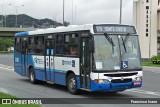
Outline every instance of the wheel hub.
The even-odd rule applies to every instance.
[[[30,77],[32,82],[34,79],[32,71]]]
[[[72,78],[69,83],[70,90],[71,88],[72,90],[76,88],[76,85],[75,80],[76,79]]]

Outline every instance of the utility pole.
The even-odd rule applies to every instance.
[[[7,27],[7,12],[5,11],[5,14],[4,14],[5,27]],[[11,6],[12,4],[6,5],[6,8],[7,6]],[[4,8],[3,9],[4,9]],[[6,10],[6,9],[5,9]]]
[[[2,13],[1,19],[2,25],[2,27],[4,27],[3,24],[3,5],[1,5]]]
[[[64,25],[64,2],[66,1],[63,0],[63,27]]]
[[[73,23],[73,0],[72,1],[72,25]]]
[[[74,20],[74,24],[76,24],[77,16],[77,9],[78,5],[77,0],[75,0],[75,15]]]
[[[75,25],[76,23],[76,12],[77,6],[75,4]]]
[[[16,16],[15,20],[16,18],[15,23],[15,27],[17,27],[18,19],[18,6],[15,6],[16,12]],[[20,5],[23,6],[25,5]],[[20,6],[19,5],[19,7],[20,7]]]
[[[152,22],[151,24],[152,19],[151,21],[152,17],[152,0],[150,0],[149,3],[149,10],[150,8],[149,12],[150,14],[149,23],[150,21],[149,26],[149,58],[151,58],[151,41],[152,29],[151,30],[152,24],[151,26]]]
[[[15,23],[15,29],[17,26],[17,8],[19,7],[15,6],[16,12],[16,16],[15,20],[16,18]]]
[[[120,0],[120,17],[119,24],[122,24],[122,0]]]
[[[7,27],[7,15],[4,16],[5,20],[5,27]]]

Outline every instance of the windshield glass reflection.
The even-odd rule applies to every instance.
[[[97,35],[93,38],[95,39],[95,50],[94,57],[96,68],[96,69],[101,70],[105,69],[108,70],[112,70],[114,69],[119,70],[120,68],[120,60],[119,45],[117,36],[101,35]]]
[[[94,58],[95,70],[122,70],[133,69],[137,69],[141,68],[140,55],[140,53],[138,41],[138,36],[120,35],[95,35],[94,37],[95,47]]]
[[[140,55],[140,53],[138,41],[138,36],[119,36],[120,42],[121,51],[122,61],[123,62],[122,67],[125,69],[137,69],[141,68]],[[126,61],[127,67],[125,64]]]

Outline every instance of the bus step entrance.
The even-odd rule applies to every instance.
[[[91,92],[90,91],[92,90],[84,88],[80,88],[82,90]]]
[[[52,81],[47,81],[48,84],[54,84],[54,82]]]
[[[89,75],[86,75],[86,76],[82,74],[82,83],[81,88],[90,89],[90,80]]]

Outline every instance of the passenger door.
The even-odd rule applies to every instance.
[[[53,39],[49,39],[45,41],[45,43],[46,55],[45,60],[46,64],[45,62],[46,73],[46,77],[47,81],[54,81],[54,74],[55,76],[54,71],[54,60],[55,46],[55,40]]]
[[[82,38],[81,39],[81,44],[80,42],[81,46],[81,55],[80,53],[81,63],[80,61],[81,65],[81,88],[90,89],[90,73],[91,59],[91,53],[89,51],[89,37],[84,37]]]
[[[23,70],[22,75],[25,76],[26,76],[26,71],[27,67],[26,69],[27,65],[27,45],[26,41],[22,41],[22,46],[21,44],[22,48],[22,52],[21,56],[22,60],[22,72]]]

